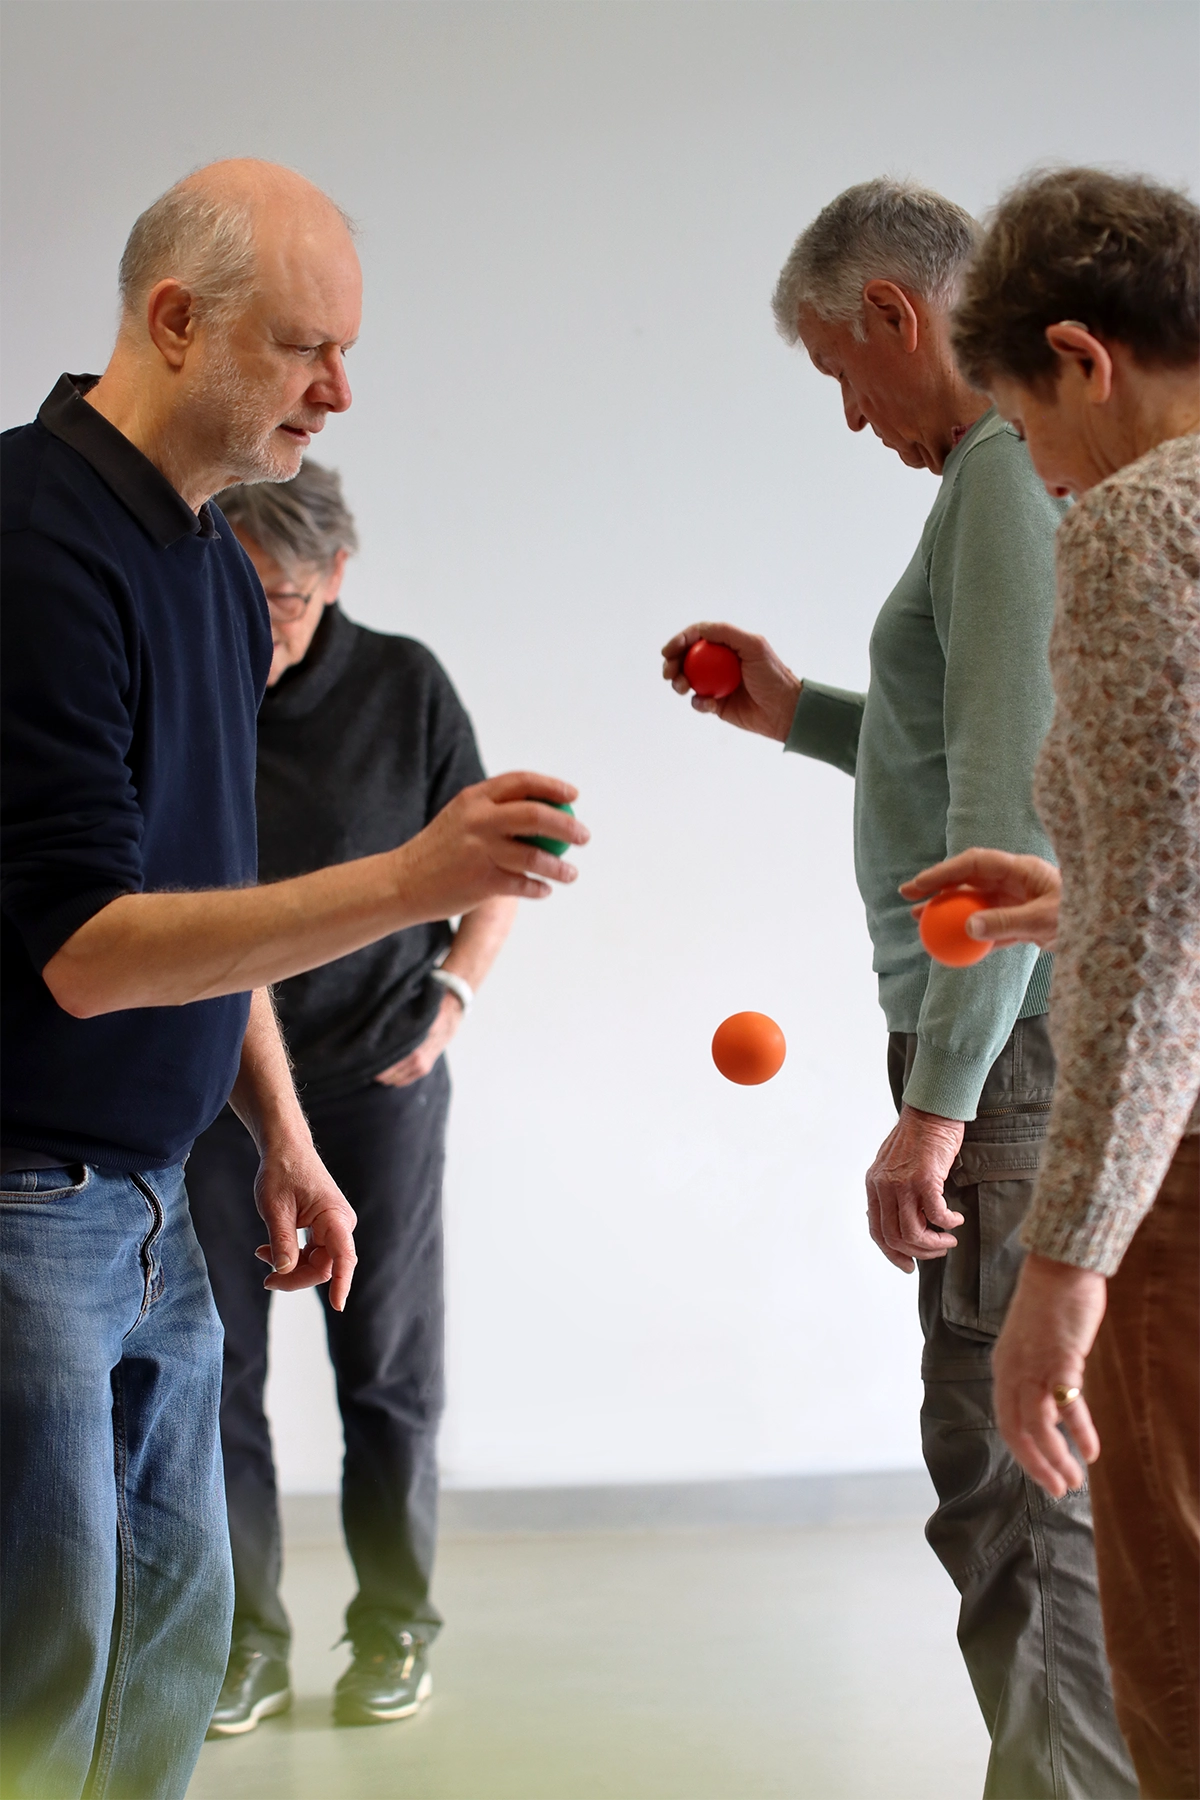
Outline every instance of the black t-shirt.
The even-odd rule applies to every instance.
[[[419,833],[461,789],[484,778],[471,723],[445,671],[425,647],[411,639],[374,632],[349,620],[336,605],[328,608],[305,660],[268,689],[259,714],[257,782],[260,881],[269,882],[394,848]],[[275,987],[275,998],[301,1096],[306,1101],[332,1098],[365,1084],[420,1043],[431,1025],[445,991],[428,974],[452,940],[448,923],[438,922],[409,928]]]

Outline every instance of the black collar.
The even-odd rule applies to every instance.
[[[207,503],[196,515],[159,469],[95,408],[82,398],[98,381],[99,376],[64,374],[38,410],[38,423],[82,455],[161,548],[168,548],[190,535],[208,539],[220,536]]]
[[[286,670],[276,685],[267,689],[260,708],[259,724],[306,716],[321,704],[341,678],[359,645],[362,630],[342,612],[335,601],[328,606],[305,657],[300,663]]]

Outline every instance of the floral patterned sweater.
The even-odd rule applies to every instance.
[[[1200,435],[1167,440],[1089,491],[1062,521],[1057,538],[1058,598],[1050,652],[1057,709],[1035,773],[1035,799],[1060,861],[1064,893],[1049,1019],[1059,1076],[1041,1173],[1022,1235],[1027,1246],[1043,1255],[1111,1275],[1152,1203],[1182,1135],[1200,1128],[1200,566]]]

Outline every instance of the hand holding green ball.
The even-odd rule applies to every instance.
[[[517,840],[532,845],[556,857],[563,857],[571,846],[565,842],[542,836],[521,836]],[[539,800],[540,804],[553,805],[557,809],[574,816],[573,806],[568,803],[557,803]]]

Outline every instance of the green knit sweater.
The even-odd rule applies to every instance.
[[[989,410],[951,452],[916,554],[879,613],[870,643],[870,685],[866,696],[804,681],[786,748],[833,764],[855,777],[856,872],[874,948],[880,1002],[890,1030],[917,1033],[919,1049],[904,1096],[909,1105],[950,1118],[973,1120],[984,1079],[1018,1019],[1047,1011],[1052,959],[1029,945],[1000,948],[969,969],[949,969],[929,961],[898,885],[927,865],[975,845],[1052,857],[1032,800],[1032,770],[1053,709],[1047,652],[1054,607],[1054,537],[1065,506],[1047,496],[1016,433]]]

